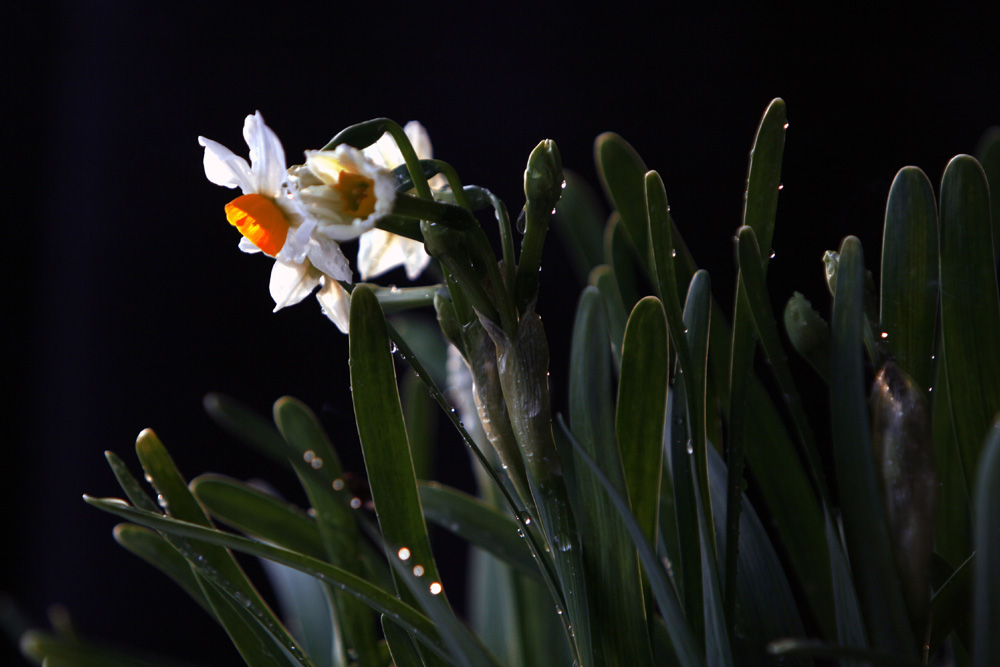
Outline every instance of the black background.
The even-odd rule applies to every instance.
[[[0,483],[5,570],[0,585],[39,623],[49,603],[64,602],[83,632],[213,664],[238,664],[227,638],[172,584],[112,542],[113,519],[83,504],[81,494],[121,495],[101,453],[110,448],[134,464],[132,445],[141,428],[154,427],[188,478],[205,471],[270,478],[292,490],[289,478],[231,440],[202,413],[201,398],[210,389],[231,393],[266,414],[275,398],[290,393],[319,412],[350,467],[360,468],[348,386],[346,339],[321,315],[314,299],[272,315],[267,288],[270,262],[240,253],[221,207],[233,195],[205,180],[196,136],[205,134],[243,155],[242,120],[258,108],[281,138],[292,163],[347,125],[378,116],[425,123],[438,156],[455,166],[464,182],[488,186],[516,212],[522,203],[521,177],[528,152],[544,137],[557,141],[565,164],[597,186],[591,155],[594,136],[609,129],[624,135],[664,178],[675,220],[726,304],[734,281],[731,235],[739,225],[748,149],[759,117],[772,97],[784,97],[790,114],[770,287],[778,305],[798,288],[824,312],[828,306],[819,258],[850,232],[862,238],[870,269],[878,269],[884,199],[897,169],[918,164],[935,183],[951,155],[972,151],[983,130],[1000,121],[997,13],[958,7],[922,14],[912,7],[892,13],[813,13],[769,2],[732,8],[634,7],[620,1],[589,9],[576,3],[480,4],[304,3],[58,2],[5,17],[3,82],[4,254],[5,402]],[[565,386],[568,333],[577,289],[555,236],[549,236],[539,308],[553,341],[552,377],[556,395]],[[440,475],[451,483],[469,486],[467,458],[457,445],[445,443]],[[460,585],[459,564],[445,585]]]

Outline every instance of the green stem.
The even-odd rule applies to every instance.
[[[478,225],[476,219],[468,209],[458,206],[430,199],[422,198],[400,193],[396,197],[393,207],[393,214],[400,216],[424,220],[445,225],[452,228],[467,231]]]

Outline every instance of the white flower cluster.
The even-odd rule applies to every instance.
[[[305,164],[286,169],[285,152],[279,140],[258,112],[246,118],[243,133],[249,148],[249,162],[215,141],[199,136],[199,144],[205,148],[204,165],[206,175],[212,183],[241,190],[243,194],[226,205],[227,220],[241,232],[240,249],[251,254],[261,252],[275,260],[270,279],[270,293],[275,302],[275,311],[301,301],[318,287],[317,297],[325,313],[342,331],[347,332],[349,298],[339,281],[352,282],[352,271],[339,243],[361,237],[357,263],[363,280],[382,274],[398,266],[404,266],[408,277],[414,280],[430,261],[421,243],[373,227],[379,219],[391,212],[396,195],[395,182],[390,170],[404,163],[399,149],[388,134],[363,151],[343,144],[330,151],[307,151]],[[403,128],[420,158],[431,158],[431,145],[425,129],[414,120]]]

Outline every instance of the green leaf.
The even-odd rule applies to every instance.
[[[666,410],[668,374],[668,337],[666,319],[661,302],[656,297],[646,297],[637,304],[629,317],[625,331],[615,417],[615,427],[632,512],[650,544],[656,541],[662,460],[662,449]]]
[[[198,580],[184,556],[163,537],[154,531],[132,524],[120,524],[114,528],[114,539],[124,548],[166,574],[200,605],[211,616],[215,618],[214,613],[199,584]]]
[[[966,480],[963,464],[952,422],[952,415],[946,371],[947,363],[942,344],[939,339],[937,358],[934,370],[935,376],[931,405],[932,417],[931,427],[940,486],[936,528],[936,550],[952,567],[964,561],[972,552],[972,527],[970,490]]]
[[[616,490],[614,485],[576,439],[559,414],[557,419],[568,440],[572,445],[576,454],[600,483],[603,491],[611,502],[621,518],[636,549],[640,560],[648,573],[652,590],[670,637],[675,662],[686,667],[706,664],[698,649],[684,615],[684,611],[654,550],[644,538],[642,530],[630,512],[627,500]]]
[[[800,292],[794,292],[786,305],[783,319],[786,332],[793,347],[812,367],[824,381],[829,382],[830,370],[829,366],[830,358],[829,326],[816,311],[808,300]]]
[[[310,661],[260,596],[229,551],[216,545],[178,540],[170,541],[193,566],[205,596],[239,652],[251,667],[271,665],[310,665]],[[210,528],[211,522],[183,479],[165,448],[152,431],[148,429],[139,434],[136,444],[136,452],[148,479],[157,491],[169,516]],[[261,646],[270,647],[262,651]]]
[[[987,179],[991,195],[992,227],[996,254],[1000,255],[1000,126],[995,126],[988,129],[979,140],[975,154],[983,169]]]
[[[205,410],[214,421],[236,438],[283,466],[288,466],[284,443],[274,424],[235,399],[220,393],[210,393],[205,396],[203,403]]]
[[[94,506],[115,515],[164,533],[232,549],[289,566],[353,594],[377,611],[387,615],[410,632],[439,657],[447,659],[448,655],[436,633],[432,622],[414,607],[400,600],[394,595],[342,569],[319,560],[287,549],[198,524],[134,508],[118,499],[104,499],[85,496],[85,501]]]
[[[831,376],[830,386],[834,455],[845,536],[861,606],[873,648],[878,651],[904,656],[914,656],[915,646],[888,538],[886,521],[873,460],[864,373],[862,346],[864,315],[864,266],[861,245],[857,238],[849,236],[843,241],[833,309],[831,366],[839,370]]]
[[[973,655],[975,667],[986,667],[1000,663],[1000,634],[996,631],[1000,624],[1000,542],[1000,475],[1000,418],[993,425],[984,443],[976,480],[974,513],[976,518],[975,529],[976,558],[974,563],[973,632]]]
[[[244,533],[320,559],[325,558],[326,554],[315,520],[299,508],[257,488],[231,478],[214,474],[205,474],[193,479],[190,484],[191,490],[212,516]]]
[[[591,272],[589,284],[597,288],[602,296],[608,316],[609,334],[616,369],[620,369],[621,364],[622,346],[626,327],[627,313],[618,285],[614,271],[607,265],[600,265]]]
[[[938,284],[937,214],[933,189],[927,176],[918,167],[905,167],[897,173],[890,190],[886,210],[882,249],[880,313],[882,336],[895,361],[927,394],[933,382],[933,360],[937,318]]]
[[[729,421],[727,449],[727,467],[729,474],[727,501],[727,513],[730,523],[728,530],[730,537],[735,537],[739,524],[740,498],[745,460],[745,432],[747,401],[756,345],[756,337],[746,301],[742,264],[737,277],[737,294],[733,315],[729,380],[730,391],[728,411]],[[784,103],[779,97],[769,104],[758,126],[750,155],[743,214],[743,226],[751,230],[759,244],[758,253],[769,257],[777,207],[786,123],[786,111]],[[729,539],[734,545],[725,568],[726,581],[735,576],[738,540]],[[727,585],[726,609],[730,620],[734,615],[734,588]],[[766,260],[760,270],[766,273]]]
[[[595,646],[593,659],[598,663],[618,660],[631,665],[653,664],[649,646],[636,553],[618,513],[601,489],[600,482],[584,467],[576,465],[576,474],[581,507],[577,513],[579,517]],[[600,293],[590,286],[581,295],[574,326],[571,356],[569,409],[572,428],[582,446],[612,480],[616,490],[627,497],[627,493],[621,459],[615,437],[611,379],[611,360],[607,316]]]
[[[32,629],[21,635],[20,646],[23,656],[44,665],[74,667],[195,667],[191,663],[183,662],[168,658],[142,653],[126,648],[106,645],[95,642]]]
[[[283,397],[276,402],[273,410],[276,423],[287,444],[286,449],[293,467],[309,499],[324,549],[326,561],[360,576],[366,575],[366,544],[361,535],[345,481],[343,468],[337,453],[315,415],[304,404],[290,397]],[[364,664],[372,664],[376,658],[376,645],[375,620],[370,611],[356,600],[339,591],[330,591],[337,633],[348,655],[353,655]]]
[[[590,272],[594,267],[603,262],[603,229],[606,218],[599,199],[583,178],[570,170],[564,170],[566,185],[561,198],[556,207],[556,214],[553,219],[552,224],[557,233],[561,235],[578,279],[581,283],[585,283]]]
[[[941,330],[953,424],[967,483],[971,489],[984,438],[1000,406],[1000,300],[998,295],[991,225],[989,192],[984,172],[973,157],[961,155],[949,161],[942,178],[940,197],[940,252]]]
[[[623,309],[628,313],[639,299],[640,285],[639,273],[642,267],[637,268],[638,259],[628,233],[619,215],[613,214],[609,219],[605,234],[605,261],[613,270],[619,294],[623,303]]]
[[[539,568],[523,538],[519,536],[520,527],[515,519],[498,511],[479,499],[452,488],[433,482],[421,482],[418,487],[425,517],[429,521],[444,528],[472,544],[487,551],[524,574],[540,579]]]
[[[951,632],[961,630],[971,616],[973,593],[973,581],[975,553],[962,563],[935,592],[931,602],[932,610],[932,623],[928,655],[933,656]],[[963,643],[971,647],[970,637],[963,637]]]
[[[382,629],[392,657],[392,662],[395,667],[424,667],[424,663],[412,640],[407,632],[400,626],[395,623],[384,614],[381,618]]]
[[[768,648],[768,653],[783,658],[802,656],[835,660],[840,664],[857,664],[870,665],[874,667],[920,667],[921,663],[913,659],[882,652],[873,651],[861,648],[848,647],[832,645],[816,640],[808,639],[784,639],[772,643]]]
[[[434,408],[434,404],[423,383],[412,370],[408,369],[404,374],[401,384],[401,402],[404,412],[404,418],[411,447],[411,451],[414,461],[415,476],[419,479],[431,479],[434,475],[434,461],[437,448],[439,414]]]
[[[644,271],[648,269],[649,245],[644,197],[644,176],[647,170],[641,158],[631,145],[618,135],[608,132],[598,136],[594,144],[595,160],[600,178],[606,194],[619,214],[630,239],[638,254]]]

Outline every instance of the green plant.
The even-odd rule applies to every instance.
[[[388,132],[402,157],[369,179],[393,178],[392,210],[372,221],[380,230],[423,243],[440,270],[441,284],[409,291],[337,282],[338,275],[309,273],[321,260],[297,269],[315,285],[329,317],[350,332],[351,386],[374,513],[347,483],[335,446],[307,407],[288,397],[274,404],[273,424],[223,396],[209,396],[205,406],[218,421],[297,474],[310,502],[308,511],[234,479],[209,474],[186,482],[153,432],[139,434],[137,454],[156,501],[115,454],[106,456],[128,500],[87,498],[88,503],[128,520],[114,531],[119,543],[174,578],[223,627],[248,665],[765,664],[773,655],[798,665],[829,657],[850,664],[920,665],[932,659],[979,665],[1000,663],[1000,520],[996,511],[1000,471],[1000,312],[995,263],[1000,205],[990,208],[989,187],[1000,180],[1000,137],[988,134],[976,159],[958,155],[946,167],[937,199],[928,178],[914,166],[900,170],[888,195],[878,292],[856,237],[825,256],[833,306],[829,325],[800,294],[789,299],[782,317],[789,341],[829,387],[833,452],[824,456],[795,385],[765,282],[781,179],[786,105],[776,98],[761,119],[751,152],[743,220],[736,237],[739,270],[735,303],[727,312],[712,296],[709,274],[696,265],[670,215],[664,183],[620,136],[605,133],[595,141],[595,160],[614,213],[604,225],[583,182],[565,175],[554,143],[542,141],[527,160],[521,251],[516,258],[506,206],[484,188],[463,186],[449,164],[417,154],[401,127],[383,118],[349,127],[325,147],[369,147]],[[572,341],[568,416],[551,416],[547,374],[549,345],[537,304],[540,253],[552,219],[589,279],[578,304]],[[415,395],[398,389],[396,371],[405,365],[427,388],[478,463],[478,498],[416,477],[414,464],[424,438]],[[425,523],[441,525],[484,551],[474,557],[470,625],[456,616],[441,584]],[[449,399],[435,380],[445,369],[412,350],[430,348],[426,332],[404,335],[386,314],[432,305],[453,355]],[[30,630],[22,639],[26,655],[55,664],[133,664],[70,637]],[[265,558],[283,610],[279,618],[244,574],[230,550]],[[262,213],[253,199],[233,222],[294,234],[294,212]],[[311,177],[304,167],[288,171],[320,199],[347,182],[342,175]],[[499,262],[473,213],[495,212],[502,240]],[[282,263],[282,244],[263,240],[255,227],[251,241]],[[347,224],[333,214],[319,226]]]

